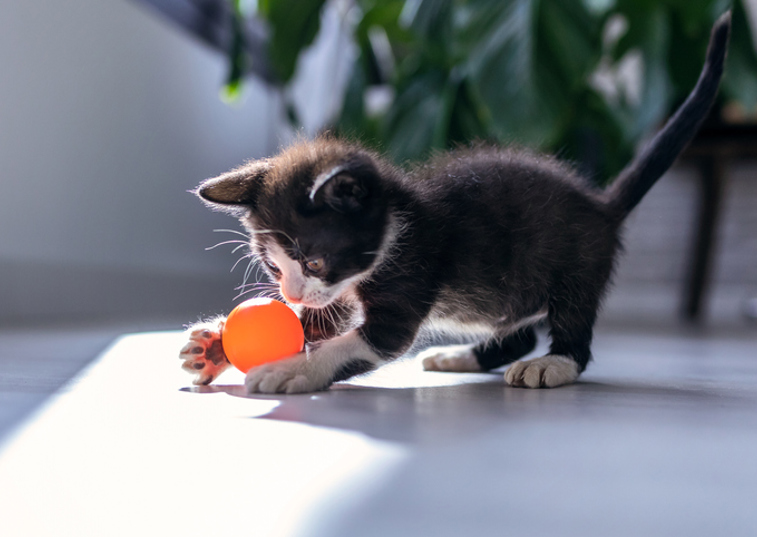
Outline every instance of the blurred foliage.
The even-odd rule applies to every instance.
[[[656,128],[693,87],[701,69],[711,27],[718,16],[732,5],[725,0],[354,0],[346,17],[358,48],[340,116],[334,120],[333,130],[357,137],[388,152],[398,162],[425,157],[431,151],[478,139],[515,143],[553,152],[574,162],[602,182],[625,166],[639,140]],[[319,30],[319,14],[326,0],[259,0],[257,14],[270,25],[269,58],[283,85],[291,80],[300,54],[313,41]],[[741,0],[735,0],[731,48],[721,98],[738,101],[747,111],[757,107],[757,57]],[[613,96],[599,90],[592,75],[602,66],[610,70],[631,52],[642,55],[642,85],[635,99],[622,92]],[[376,96],[389,96],[383,108],[370,106]],[[613,25],[626,28],[615,39],[607,38]]]

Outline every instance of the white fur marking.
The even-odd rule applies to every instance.
[[[473,351],[473,345],[450,345],[452,346],[434,347],[425,350],[418,354],[418,358],[422,360],[424,370],[429,371],[456,372],[481,372],[482,370]]]
[[[340,173],[346,168],[340,165],[336,166],[330,170],[319,175],[315,180],[312,187],[309,196],[309,200],[313,201],[319,189],[327,182],[335,176]]]
[[[341,336],[322,342],[307,353],[303,352],[286,359],[252,368],[247,374],[245,383],[248,393],[304,393],[322,390],[328,387],[336,372],[344,365],[356,359],[365,360],[375,364],[381,359],[364,341],[357,332],[353,330]]]
[[[526,327],[531,326],[546,318],[548,313],[546,309],[544,309],[529,317],[526,317],[518,320],[509,325],[508,325],[506,334],[511,334]],[[500,322],[505,322],[507,319],[501,319]]]
[[[572,383],[579,377],[578,366],[575,361],[568,357],[560,355],[547,355],[537,358],[513,363],[505,373],[505,381],[512,386],[535,388],[547,387],[549,388]]]

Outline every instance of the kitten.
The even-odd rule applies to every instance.
[[[306,350],[288,359],[254,368],[245,377],[248,392],[293,393],[323,390],[335,382],[367,372],[406,353],[422,326],[486,333],[480,344],[433,348],[423,352],[425,369],[444,371],[485,371],[511,363],[504,380],[512,386],[553,387],[574,382],[590,361],[593,326],[620,247],[619,233],[623,220],[690,141],[709,110],[721,79],[730,26],[730,14],[725,14],[714,27],[703,71],[691,95],[653,140],[604,192],[594,189],[565,163],[526,151],[480,145],[441,154],[407,173],[358,144],[327,136],[294,145],[274,157],[249,163],[200,185],[196,193],[211,207],[235,213],[251,234],[251,248],[288,303],[297,307],[306,332]],[[223,318],[192,326],[181,354],[186,369],[197,374],[197,384],[208,384],[229,365],[219,341]],[[534,324],[544,319],[550,324],[551,345],[549,355],[525,361],[517,361],[536,347]]]

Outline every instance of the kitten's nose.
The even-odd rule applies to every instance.
[[[290,303],[295,304],[300,304],[302,301],[303,296],[298,296],[287,293],[283,286],[282,288],[281,286],[281,293],[285,300]]]

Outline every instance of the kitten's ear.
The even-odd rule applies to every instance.
[[[228,206],[255,206],[260,187],[265,176],[273,166],[266,161],[257,161],[228,172],[220,176],[206,180],[193,192],[209,204]]]
[[[344,213],[360,211],[364,208],[369,195],[369,191],[365,182],[341,170],[333,170],[330,174],[316,181],[311,192],[310,197],[315,204],[324,203],[338,212]]]

